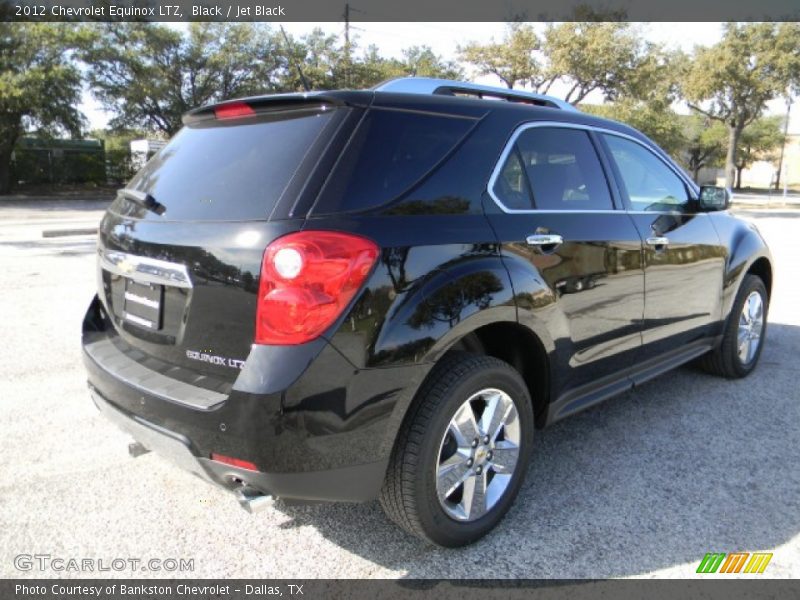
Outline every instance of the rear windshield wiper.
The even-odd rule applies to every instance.
[[[132,201],[148,210],[160,215],[164,214],[166,211],[166,207],[160,203],[150,194],[136,190],[128,189],[123,188],[119,190],[119,194],[127,199]]]

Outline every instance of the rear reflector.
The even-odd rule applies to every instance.
[[[233,102],[215,107],[214,111],[216,119],[226,119],[246,117],[255,115],[255,111],[247,104],[243,102]]]
[[[326,231],[304,231],[280,237],[266,248],[262,263],[257,309],[255,343],[269,345],[293,345],[305,343],[318,337],[339,317],[363,285],[379,254],[378,246],[370,240],[356,235]]]
[[[214,461],[230,465],[239,468],[252,471],[258,471],[257,466],[251,462],[215,453],[211,453],[211,459]]]

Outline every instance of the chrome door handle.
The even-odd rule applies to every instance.
[[[527,245],[538,246],[556,246],[562,244],[564,241],[562,236],[557,234],[537,234],[533,235],[529,235],[526,239]]]
[[[662,236],[654,236],[646,238],[646,243],[651,246],[667,246],[669,243],[669,238]]]

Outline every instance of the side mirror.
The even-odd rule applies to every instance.
[[[702,211],[717,211],[726,210],[730,205],[731,195],[727,188],[713,186],[701,186],[700,193],[699,204]]]

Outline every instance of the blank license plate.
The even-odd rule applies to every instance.
[[[151,330],[157,330],[161,328],[162,322],[162,310],[164,286],[137,282],[128,278],[125,285],[124,300],[124,318],[132,323]]]

